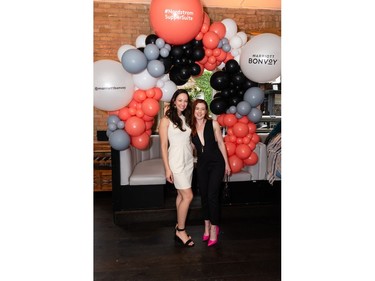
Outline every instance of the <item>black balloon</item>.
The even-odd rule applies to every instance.
[[[170,70],[172,66],[173,65],[172,60],[170,57],[162,58],[164,57],[159,57],[158,60],[162,62],[164,66],[165,70],[164,73],[167,74]]]
[[[258,87],[259,85],[259,83],[252,81],[248,79],[246,79],[243,84],[242,87],[242,88],[246,90],[252,87]]]
[[[182,66],[180,69],[180,71],[178,75],[182,80],[187,80],[189,79],[191,75],[190,68],[189,66]]]
[[[175,59],[181,58],[184,54],[184,52],[183,48],[179,45],[178,46],[174,46],[171,48],[170,55]]]
[[[229,99],[229,106],[233,106],[232,105],[236,106],[239,102],[243,101],[243,96],[236,94],[232,96]]]
[[[154,34],[151,34],[147,36],[145,40],[146,45],[151,44],[155,44],[156,41],[159,37],[158,36]]]
[[[232,73],[231,80],[232,82],[233,80],[234,85],[239,85],[243,86],[242,85],[245,81],[247,79],[243,73],[241,72],[233,74]]]
[[[231,96],[231,92],[229,88],[225,88],[227,89],[223,89],[221,92],[221,96],[224,98],[229,98]]]
[[[181,67],[179,66],[175,65],[170,69],[169,76],[170,80],[174,82],[177,85],[183,85],[189,80],[187,79],[183,79],[181,76]]]
[[[210,108],[211,112],[217,115],[219,115],[226,112],[227,108],[228,108],[228,104],[226,100],[220,97],[217,97],[212,100],[210,104]]]
[[[190,66],[190,72],[192,76],[198,76],[196,75],[200,74],[201,70],[201,67],[196,63],[192,63]]]
[[[198,61],[202,60],[205,56],[205,52],[203,47],[194,47],[193,52],[192,50],[192,54],[191,56],[194,61]]]
[[[224,71],[225,71],[232,74],[236,73],[240,70],[240,66],[236,60],[232,59],[230,60],[228,60],[225,65]]]
[[[219,91],[228,87],[229,85],[230,79],[227,73],[226,73],[222,71],[218,71],[213,74],[210,79],[210,84],[214,89]]]

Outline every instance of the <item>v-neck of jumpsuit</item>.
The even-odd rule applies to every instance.
[[[203,136],[205,145],[203,146],[201,141],[198,135],[198,133],[192,137],[192,141],[195,146],[197,153],[198,161],[197,165],[199,166],[208,164],[212,162],[219,162],[224,161],[223,157],[220,151],[217,143],[215,139],[213,127],[213,120],[207,120],[203,130]]]

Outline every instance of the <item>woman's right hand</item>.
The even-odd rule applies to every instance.
[[[173,175],[171,171],[172,170],[167,170],[166,173],[166,179],[169,183],[173,183]]]

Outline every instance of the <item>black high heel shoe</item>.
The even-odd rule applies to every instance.
[[[174,230],[174,234],[172,235],[174,235],[174,239],[177,240],[176,237],[175,231],[177,231],[178,225],[178,224],[177,222]],[[187,235],[190,240],[191,238],[191,236],[186,232]]]
[[[178,234],[175,234],[174,238],[176,242],[178,242],[185,246],[186,247],[193,247],[195,245],[193,241],[190,237],[191,236],[187,236],[190,238],[185,242],[183,242],[183,240],[176,235]],[[180,229],[176,226],[175,230],[179,232],[185,231],[185,227],[184,229]],[[189,244],[192,243],[194,244]]]

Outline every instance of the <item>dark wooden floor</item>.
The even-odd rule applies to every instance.
[[[243,206],[223,206],[221,228],[218,245],[209,248],[201,240],[203,225],[199,217],[199,196],[196,196],[191,206],[187,224],[187,230],[195,242],[195,248],[184,248],[175,243],[173,239],[175,219],[174,198],[170,195],[166,202],[171,206],[166,210],[140,211],[123,213],[124,220],[119,220],[121,224],[114,224],[111,202],[111,192],[95,193],[94,198],[94,280],[100,281],[121,280],[137,281],[152,280],[174,281],[179,280],[222,280],[239,281],[243,280],[266,281],[272,281],[281,280],[281,211],[280,204],[255,204]]]

